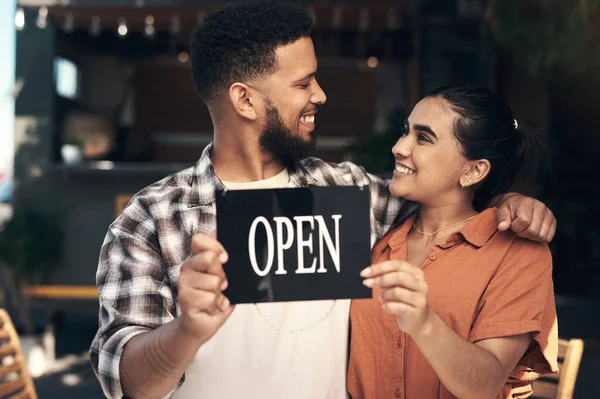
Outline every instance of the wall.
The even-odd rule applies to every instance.
[[[57,218],[66,236],[63,259],[60,269],[45,281],[51,284],[94,285],[99,250],[108,226],[114,218],[114,198],[119,193],[134,193],[149,184],[171,173],[170,169],[150,171],[133,170],[128,173],[120,173],[113,171],[91,171],[84,168],[71,170],[60,166],[56,161],[57,148],[54,136],[59,133],[55,114],[57,100],[54,95],[53,78],[53,62],[56,46],[56,32],[49,28],[42,30],[35,27],[35,15],[28,15],[27,29],[17,33],[16,77],[24,79],[25,84],[15,104],[15,140],[16,144],[15,165],[16,193],[14,198],[18,204],[25,204],[43,213]]]

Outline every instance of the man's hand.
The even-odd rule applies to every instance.
[[[510,229],[520,237],[541,242],[550,242],[554,237],[556,230],[557,222],[551,210],[547,208],[545,204],[533,198],[514,193],[509,193],[500,198],[498,209],[496,213],[496,219],[498,223],[498,230],[503,231]]]
[[[229,301],[221,292],[227,288],[227,281],[222,265],[227,261],[228,255],[220,243],[212,236],[197,234],[192,237],[192,255],[182,264],[178,287],[178,302],[182,310],[181,324],[186,333],[205,342],[211,338],[232,313],[234,307],[230,305]]]
[[[429,316],[434,312],[429,309],[427,298],[429,288],[421,269],[407,262],[396,260],[392,260],[373,265],[361,271],[361,276],[367,279],[362,282],[366,287],[382,289],[381,299],[384,311],[396,317],[398,326],[411,337],[422,333],[429,325]]]

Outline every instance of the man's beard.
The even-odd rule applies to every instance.
[[[316,135],[312,131],[309,136],[309,140],[306,140],[299,136],[292,134],[291,130],[286,127],[280,116],[277,108],[273,106],[272,101],[265,99],[266,125],[260,136],[260,143],[261,147],[282,161],[286,167],[294,169],[296,162],[309,156],[316,145]]]

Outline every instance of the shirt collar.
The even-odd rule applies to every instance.
[[[213,203],[216,197],[216,192],[225,191],[226,189],[221,180],[217,177],[210,157],[213,147],[212,141],[204,149],[201,156],[196,164],[193,168],[192,185],[192,194],[197,197],[192,199],[190,206],[205,205]],[[303,187],[316,184],[304,166],[300,162],[296,162],[293,168],[289,169],[290,181],[294,187]]]
[[[488,242],[497,230],[497,224],[495,216],[497,208],[488,208],[482,212],[465,226],[455,233],[450,235],[447,240],[446,244],[458,242],[461,237],[474,246],[480,248]],[[389,246],[393,248],[403,245],[406,241],[409,233],[417,216],[416,214],[407,219],[404,223],[389,240]]]
[[[194,165],[192,180],[192,191],[197,197],[197,201],[191,201],[193,206],[197,204],[201,205],[208,205],[215,201],[216,192],[225,190],[224,185],[216,175],[210,157],[213,148],[213,144],[211,141],[204,149],[201,156],[195,166]]]
[[[466,241],[479,248],[486,244],[496,232],[498,229],[498,225],[495,217],[497,208],[489,208],[480,213],[477,217],[461,229],[457,233],[462,235]]]

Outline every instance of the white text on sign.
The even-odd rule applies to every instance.
[[[266,217],[259,216],[253,220],[248,237],[248,247],[251,264],[254,271],[258,276],[266,276],[271,270],[274,261],[275,251],[277,252],[277,267],[275,274],[287,274],[284,263],[284,252],[292,247],[295,238],[297,240],[298,262],[295,274],[326,273],[324,251],[326,245],[337,272],[340,272],[339,222],[343,215],[331,215],[334,222],[334,240],[332,237],[322,216],[316,216],[293,216],[294,223],[288,217],[274,217],[275,227],[275,233]],[[260,269],[256,254],[256,229],[261,224],[265,230],[267,247],[266,252],[267,258],[264,269]],[[309,253],[313,255],[313,233],[315,229],[315,220],[318,226],[319,248],[319,266],[317,270],[317,257],[312,258],[311,267],[304,267],[304,248],[308,249]],[[304,232],[308,225],[309,231],[306,239],[304,239]],[[287,238],[284,243],[284,230]]]

